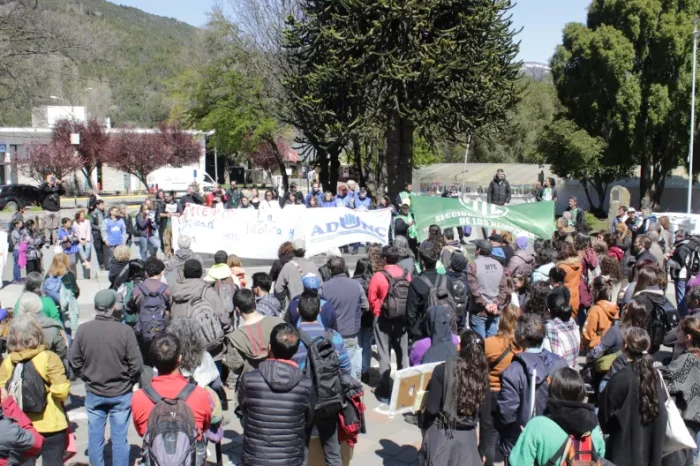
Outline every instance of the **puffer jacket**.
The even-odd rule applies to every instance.
[[[581,258],[578,256],[568,258],[558,263],[557,266],[565,271],[565,286],[570,292],[570,304],[573,310],[573,317],[575,318],[578,312],[580,304],[580,282],[581,280],[583,267]]]
[[[314,401],[314,392],[312,382],[292,361],[267,360],[260,363],[259,369],[244,374],[241,378],[238,398],[240,410],[243,414],[242,423],[244,435],[241,459],[243,464],[250,466],[302,466],[305,460],[306,430],[312,422]]]
[[[511,198],[511,190],[509,182],[504,178],[503,180],[499,180],[496,174],[488,186],[487,197],[487,202],[493,204],[501,206],[510,202]]]
[[[70,393],[70,382],[67,377],[63,363],[55,353],[48,351],[43,344],[38,347],[10,353],[0,366],[0,386],[5,386],[11,377],[15,365],[20,362],[26,362],[31,360],[40,376],[47,382],[47,404],[43,413],[27,413],[38,433],[54,433],[67,429],[68,423],[63,404]]]
[[[535,263],[534,254],[527,250],[519,248],[511,258],[506,268],[506,272],[509,276],[513,276],[517,272],[522,272],[526,278],[532,274]]]

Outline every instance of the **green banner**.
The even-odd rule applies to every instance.
[[[425,239],[428,235],[429,225],[436,224],[442,228],[468,226],[510,231],[516,234],[524,232],[532,239],[541,238],[550,239],[555,229],[554,202],[545,202],[527,203],[505,206],[497,206],[478,199],[462,198],[443,198],[427,196],[414,196],[412,200],[412,211],[418,231],[419,240]]]

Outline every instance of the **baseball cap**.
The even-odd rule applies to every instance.
[[[295,250],[305,250],[305,240],[300,238],[296,238],[292,243],[294,251]]]
[[[94,298],[94,306],[96,311],[101,312],[106,312],[111,310],[115,306],[117,299],[117,295],[114,291],[109,289],[105,289],[97,292]]]
[[[627,209],[627,213],[633,212],[631,213],[636,213],[636,209],[632,207],[630,207]]]
[[[311,290],[319,290],[321,283],[320,279],[316,275],[312,273],[308,273],[302,277],[302,282],[304,289]]]
[[[492,253],[493,247],[489,240],[481,239],[475,239],[477,240],[472,240],[471,243],[475,244],[476,247],[481,250],[488,254]]]

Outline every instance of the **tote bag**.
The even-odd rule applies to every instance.
[[[667,455],[683,449],[695,449],[697,446],[673,400],[671,396],[660,372],[659,374],[666,396],[665,406],[667,411],[667,418],[666,433],[663,448],[663,456]]]

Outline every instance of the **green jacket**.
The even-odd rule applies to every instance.
[[[406,222],[407,226],[413,220],[414,224],[409,226],[408,229],[408,233],[409,237],[413,239],[417,238],[417,232],[414,219],[412,215],[410,213],[407,215],[398,214],[395,218],[396,219],[401,219]]]
[[[63,321],[60,313],[53,299],[47,296],[40,296],[42,303],[42,313],[49,318],[53,319],[61,323],[62,326]],[[22,295],[21,293],[15,304],[14,309],[18,309],[19,301]]]
[[[520,435],[509,457],[509,465],[514,466],[521,466],[544,465],[553,457],[567,440],[568,436],[557,423],[545,416],[537,416],[528,422],[524,430]],[[594,448],[599,457],[603,458],[605,454],[605,444],[600,427],[596,426],[591,433]],[[560,464],[562,458],[558,458],[555,464]]]

